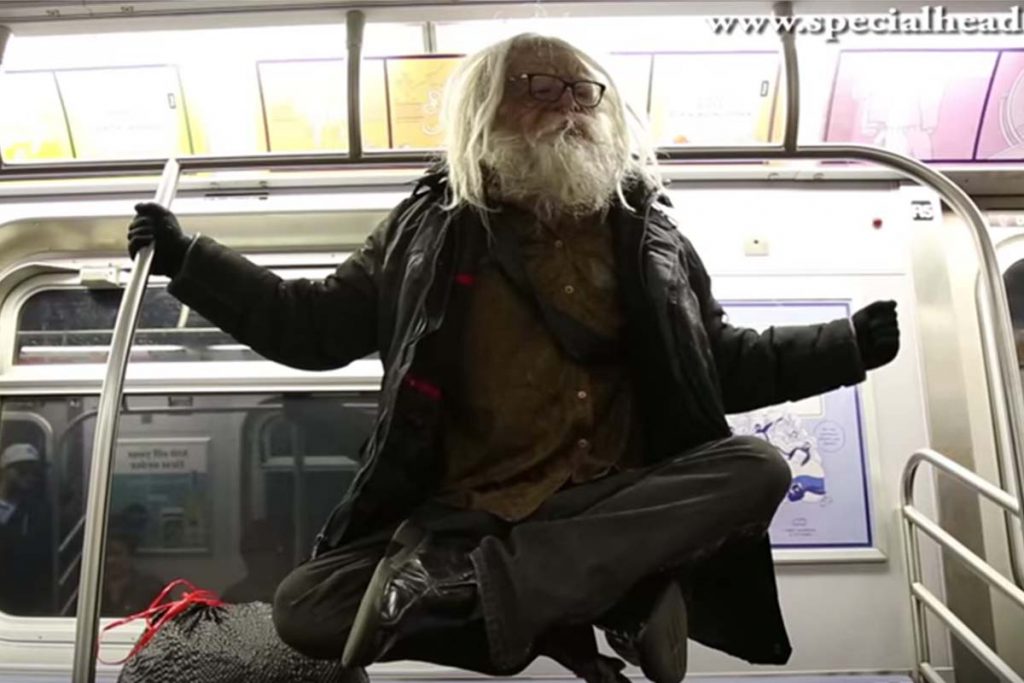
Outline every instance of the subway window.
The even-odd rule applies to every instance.
[[[41,290],[31,295],[20,308],[15,336],[15,365],[25,365],[100,363],[105,362],[119,305],[123,294],[121,289],[56,288]],[[146,290],[130,358],[131,362],[170,362],[260,360],[256,353],[241,345],[169,294],[165,287],[154,285]]]
[[[127,397],[121,416],[115,449],[101,608],[102,616],[123,616],[145,609],[164,585],[179,577],[233,602],[270,601],[278,582],[308,553],[319,526],[348,489],[359,466],[359,449],[373,426],[377,405],[373,391],[324,394],[170,394]],[[76,608],[88,476],[98,400],[95,395],[5,398],[0,401],[0,612],[17,616],[73,616]]]

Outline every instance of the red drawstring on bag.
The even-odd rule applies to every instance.
[[[193,605],[200,604],[212,607],[221,606],[225,604],[216,594],[210,591],[196,589],[194,585],[183,579],[177,579],[165,587],[146,610],[123,618],[110,624],[101,631],[97,644],[97,660],[106,665],[117,665],[125,663],[143,649],[164,625],[185,611]],[[133,648],[124,659],[114,662],[108,662],[99,657],[99,649],[103,634],[112,629],[142,618],[147,619],[147,627]],[[189,588],[178,601],[163,603],[175,588],[182,585]],[[150,618],[162,611],[164,612],[155,622],[151,622]]]

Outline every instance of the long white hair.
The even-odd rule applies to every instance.
[[[494,140],[493,124],[505,91],[510,53],[517,48],[527,45],[549,46],[563,49],[575,56],[592,71],[594,77],[606,83],[607,89],[600,105],[601,113],[607,115],[611,134],[612,153],[621,160],[621,171],[615,185],[620,202],[627,203],[624,195],[626,183],[639,181],[660,188],[661,181],[653,148],[648,139],[645,124],[623,100],[609,73],[590,55],[561,39],[529,33],[524,33],[495,44],[466,58],[454,72],[447,85],[442,114],[451,199],[449,210],[465,204],[486,211],[488,183],[483,162],[492,148]]]

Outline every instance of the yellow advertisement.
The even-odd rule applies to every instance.
[[[392,147],[396,149],[439,149],[443,143],[440,122],[441,105],[445,84],[462,58],[412,58],[390,59],[386,62],[392,139]]]
[[[63,110],[52,71],[25,73],[0,73],[0,119],[0,154],[5,163],[20,163],[36,161],[52,161],[69,160],[74,158]]]
[[[346,80],[346,61],[340,60],[268,62],[258,64],[270,152],[345,151],[348,147]]]
[[[270,152],[348,151],[347,62],[339,59],[318,61],[270,62],[258,64]],[[389,145],[386,87],[383,60],[368,59],[363,63],[361,75],[361,120],[363,143],[368,149],[386,149]]]
[[[769,142],[773,118],[778,116],[777,109],[779,65],[776,53],[707,53],[662,55],[655,55],[651,97],[651,126],[655,142],[660,146],[689,144],[710,145],[738,145]]]
[[[363,62],[361,77],[361,125],[364,146],[368,149],[385,150],[390,147],[390,124],[388,114],[387,91],[385,80],[385,59],[368,59]]]
[[[192,154],[177,69],[167,66],[71,70],[57,72],[56,76],[67,114],[76,159],[118,159],[161,158]]]
[[[228,156],[267,153],[267,148],[264,113],[261,103],[258,77],[253,63],[230,60],[212,60],[202,59],[178,65],[187,105],[189,129],[194,153],[198,155]]]

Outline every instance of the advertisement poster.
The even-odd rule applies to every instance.
[[[735,433],[763,438],[777,448],[791,466],[793,479],[789,493],[782,503],[770,528],[772,544],[775,548],[857,548],[873,546],[866,450],[864,440],[861,403],[858,387],[844,387],[823,395],[727,417]],[[722,302],[731,324],[761,331],[773,326],[821,323],[850,316],[849,302],[844,301],[736,301]]]
[[[347,75],[345,61],[340,59],[296,62],[265,62],[257,65],[266,119],[269,148],[271,152],[329,151],[345,151],[348,147],[347,108],[345,86]]]
[[[76,157],[80,159],[162,158],[192,153],[177,70],[169,66],[139,67],[58,71],[56,77],[65,107]]]
[[[67,160],[73,158],[64,112],[52,72],[32,72],[28,73],[0,73],[0,102],[5,103],[0,109],[0,153],[6,163]]]
[[[126,535],[137,544],[139,549],[163,551],[208,550],[210,542],[208,452],[208,438],[169,438],[119,439],[116,447],[110,510],[110,535]]]
[[[778,97],[779,61],[777,54],[772,52],[743,53],[655,54],[651,94],[650,123],[657,145],[742,145],[769,142]]]
[[[884,51],[846,51],[841,53],[826,129],[826,142],[848,142],[873,145],[925,161],[968,161],[973,159],[975,139],[997,55],[995,51],[967,50],[955,51],[921,50],[896,53]]]
[[[979,160],[1005,161],[1010,160],[1024,160],[1024,51],[1003,51],[999,58],[982,124],[976,157]]]
[[[388,95],[393,149],[439,149],[442,145],[442,132],[440,124],[441,107],[446,82],[457,65],[461,62],[461,58],[440,57],[436,58],[399,58],[386,60]]]

